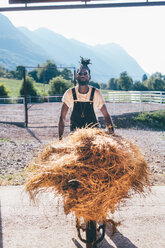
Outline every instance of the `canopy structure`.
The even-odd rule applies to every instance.
[[[126,7],[142,7],[157,6],[161,6],[165,5],[165,1],[151,0],[8,0],[8,4],[5,8],[0,6],[0,12],[5,11],[17,11],[38,10],[42,10],[61,9],[75,9],[96,8],[105,8]]]

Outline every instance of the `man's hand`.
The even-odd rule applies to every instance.
[[[110,116],[108,112],[105,103],[101,109],[101,111],[104,117],[106,125],[108,129],[109,134],[113,134],[114,132],[113,122],[112,121]]]
[[[107,126],[108,130],[109,135],[110,134],[114,134],[114,129],[112,125],[109,125]]]

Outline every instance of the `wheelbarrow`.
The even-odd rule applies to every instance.
[[[96,248],[98,243],[99,243],[104,239],[105,233],[106,225],[109,221],[112,225],[113,230],[112,232],[112,236],[116,230],[116,226],[114,221],[112,220],[106,220],[108,221],[101,223],[103,224],[96,223],[96,221],[90,220],[85,223],[85,226],[83,223],[82,226],[77,218],[76,224],[77,232],[78,232],[78,236],[81,241],[86,244],[86,248]],[[86,239],[82,237],[82,231],[85,232],[86,235]]]

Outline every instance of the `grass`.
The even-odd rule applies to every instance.
[[[22,82],[22,80],[10,79],[4,78],[0,78],[0,84],[4,84],[6,86],[9,91],[9,97],[11,97],[15,98],[19,97],[19,92]],[[42,95],[48,95],[49,86],[48,84],[36,83],[36,85],[35,85],[37,89],[39,94]]]
[[[33,170],[33,169],[32,165],[31,167],[26,167],[23,169],[17,172],[11,173],[0,174],[0,186],[13,185],[23,185],[25,182],[26,178],[30,176]]]
[[[19,91],[21,84],[21,80],[11,79],[4,78],[0,78],[0,83],[4,84],[9,91],[9,96],[15,98],[17,98],[19,95]]]
[[[153,128],[164,130],[165,130],[165,110],[159,110],[161,111],[150,112],[146,112],[140,113],[137,117],[133,117],[133,120],[141,123],[148,127]]]
[[[0,185],[6,186],[7,185],[20,185],[24,184],[25,180],[24,169],[23,171],[16,173],[12,174],[14,173],[7,173],[3,175],[0,175]]]
[[[7,138],[0,138],[0,142],[4,143],[7,142],[11,142],[11,140]]]
[[[142,129],[150,128],[154,130],[164,131],[165,129],[165,110],[162,110],[158,111],[150,112],[134,113],[130,113],[124,114],[120,116],[113,116],[113,120],[114,124],[117,128],[123,128]]]

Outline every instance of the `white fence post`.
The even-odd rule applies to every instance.
[[[161,91],[160,93],[160,109],[162,109],[163,99],[163,95]]]
[[[139,111],[142,112],[142,93],[140,91],[139,99],[140,107]]]
[[[115,114],[115,94],[113,94],[113,114]]]
[[[150,92],[150,104],[152,104],[152,94]]]

